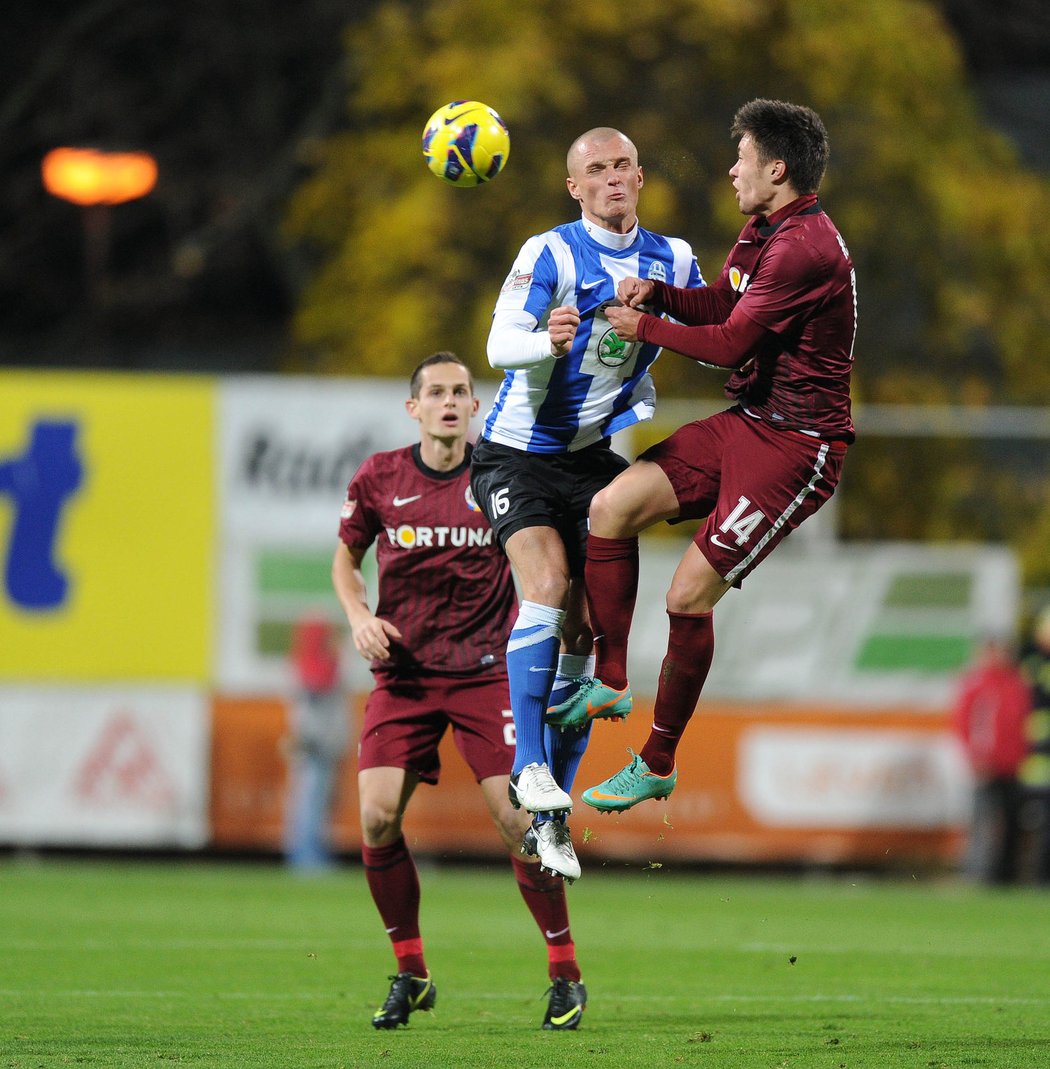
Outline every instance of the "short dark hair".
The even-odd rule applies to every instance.
[[[756,146],[760,162],[765,163],[775,159],[783,160],[787,167],[788,179],[798,195],[815,193],[819,190],[829,159],[829,143],[827,131],[819,115],[809,107],[780,101],[758,98],[744,105],[736,112],[731,129],[732,136],[738,139],[748,134]]]
[[[457,364],[466,370],[472,394],[474,390],[474,382],[472,374],[469,368],[456,354],[450,351],[438,351],[425,358],[414,370],[410,379],[410,396],[418,399],[422,386],[422,373],[428,367],[440,364]]]

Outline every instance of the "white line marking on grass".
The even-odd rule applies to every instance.
[[[375,949],[376,943],[375,939],[322,944],[308,940],[260,939],[228,940],[214,939],[126,939],[112,940],[80,939],[61,942],[62,950],[92,951],[116,949],[127,950],[155,950],[170,951],[193,950],[219,951],[238,950],[265,950],[345,953],[349,951]],[[53,940],[17,940],[4,942],[4,951],[53,951],[58,944]]]
[[[702,996],[697,1003],[757,1003],[788,1004],[855,1003],[954,1006],[980,1005],[1043,1006],[1050,1005],[1050,998],[995,996],[881,996],[819,993],[811,995],[786,996],[777,994],[726,994]],[[34,995],[46,998],[123,999],[196,999],[280,1001],[293,1000],[339,1000],[346,994],[342,990],[302,991],[276,993],[237,991],[222,992],[101,990],[82,989],[54,990],[0,989],[0,998],[23,998]],[[473,992],[459,996],[465,1001],[488,1001],[511,1002],[522,997],[522,992]],[[658,1000],[658,995],[618,994],[606,998],[611,1003],[648,1003]]]
[[[282,1001],[291,999],[300,1000],[333,999],[343,998],[343,992],[328,990],[313,992],[304,991],[275,993],[251,992],[169,991],[96,990],[86,989],[55,990],[51,989],[0,989],[0,998],[39,996],[47,998],[122,999],[194,999]]]
[[[1038,946],[1012,950],[982,948],[977,950],[961,946],[928,945],[917,948],[911,944],[895,946],[882,943],[877,947],[864,944],[831,946],[825,945],[808,945],[797,943],[755,943],[740,944],[736,949],[742,953],[767,953],[821,955],[864,954],[875,956],[893,956],[904,953],[919,956],[986,958],[994,958],[999,960],[1045,958],[1045,952]]]

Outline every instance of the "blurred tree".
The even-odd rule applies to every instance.
[[[737,106],[756,95],[808,102],[824,116],[832,139],[832,160],[821,197],[849,245],[859,273],[860,305],[855,397],[885,403],[1044,403],[1050,392],[1050,362],[1041,357],[1050,328],[1050,234],[1030,221],[1031,209],[1048,198],[1050,183],[1020,166],[1015,147],[984,123],[965,72],[962,54],[937,5],[911,0],[882,0],[866,7],[843,0],[775,0],[729,4],[721,0],[607,0],[601,5],[569,5],[549,0],[511,8],[499,0],[382,1],[345,39],[353,72],[348,130],[318,146],[315,171],[293,197],[285,224],[289,241],[311,250],[317,264],[296,311],[291,367],[331,372],[405,375],[426,351],[451,347],[488,375],[484,346],[491,309],[505,273],[523,238],[577,214],[564,188],[564,153],[574,136],[593,125],[616,125],[636,140],[647,179],[639,212],[644,226],[690,239],[705,275],[714,278],[741,224],[726,172],[736,158],[727,130]],[[1036,520],[1050,489],[1044,469],[968,441],[875,441],[859,443],[848,470],[839,514],[847,538],[1003,539],[1023,550],[1031,579],[1048,580],[1047,519]],[[445,186],[425,171],[418,145],[423,123],[436,105],[464,97],[492,104],[510,125],[512,143],[508,169],[490,186],[466,191]],[[654,371],[662,396],[710,397],[720,393],[722,377],[665,353]]]
[[[756,94],[806,101],[822,112],[832,137],[832,162],[822,195],[852,250],[861,282],[856,396],[869,401],[1042,402],[1050,392],[1050,362],[1032,359],[1050,330],[1050,235],[1031,225],[1022,206],[1041,203],[1050,185],[1020,167],[1008,141],[983,125],[965,76],[961,52],[935,6],[910,0],[884,0],[862,8],[845,0],[784,0],[729,5],[722,0],[609,0],[599,7],[541,0],[513,9],[496,0],[387,1],[346,36],[353,77],[348,130],[319,146],[316,170],[294,198],[286,221],[289,238],[313,248],[317,265],[296,313],[294,367],[358,373],[405,374],[424,350],[452,346],[484,370],[484,341],[495,294],[522,239],[576,213],[564,189],[564,153],[573,137],[594,124],[618,125],[637,142],[648,179],[640,210],[643,225],[690,239],[706,276],[715,277],[741,223],[726,172],[736,156],[727,132],[735,107]],[[426,172],[418,151],[422,123],[435,106],[456,98],[478,98],[496,107],[511,127],[509,167],[493,185],[470,191],[445,187]],[[666,355],[656,370],[663,391],[708,396],[721,388],[718,376]]]

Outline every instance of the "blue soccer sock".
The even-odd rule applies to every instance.
[[[570,793],[580,764],[586,750],[593,722],[590,721],[580,728],[570,727],[561,728],[550,725],[546,726],[546,744],[552,776],[562,789]]]
[[[566,792],[570,792],[580,763],[585,752],[593,721],[580,728],[567,727],[563,730],[549,725],[545,726],[545,739],[550,769],[555,780]],[[595,655],[575,655],[562,653],[558,659],[557,670],[549,704],[555,704],[568,698],[574,689],[578,679],[592,676],[595,669]]]
[[[528,601],[521,601],[518,616],[508,641],[507,656],[511,701],[516,737],[516,747],[513,775],[530,763],[548,763],[545,745],[544,718],[556,670],[562,622],[565,616],[564,610]]]

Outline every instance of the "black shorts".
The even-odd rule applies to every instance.
[[[585,557],[588,511],[592,497],[628,466],[628,462],[610,448],[606,440],[578,451],[556,454],[531,453],[481,439],[474,447],[471,459],[470,485],[475,501],[495,531],[502,547],[513,533],[528,527],[541,526],[556,528],[565,544],[570,573],[574,577],[582,577]]]

